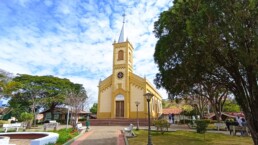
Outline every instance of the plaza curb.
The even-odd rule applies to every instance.
[[[123,134],[124,140],[125,145],[129,145],[127,138],[122,129],[121,132]]]

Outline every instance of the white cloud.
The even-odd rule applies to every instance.
[[[83,84],[87,90],[91,93],[92,100],[97,101],[98,89],[97,87],[99,80],[107,77],[112,73],[113,41],[118,39],[122,24],[122,15],[125,11],[127,22],[125,26],[126,33],[129,40],[133,45],[135,49],[134,56],[135,73],[141,76],[146,75],[151,84],[158,70],[153,60],[154,49],[156,41],[153,32],[153,24],[162,10],[166,10],[173,3],[169,0],[160,0],[126,1],[122,0],[116,1],[101,1],[90,0],[85,2],[65,0],[55,1],[45,0],[36,2],[24,0],[20,0],[19,4],[24,5],[21,9],[16,3],[12,4],[0,5],[0,9],[5,11],[0,16],[7,19],[0,19],[0,29],[2,33],[0,35],[0,68],[4,69],[15,74],[18,73],[25,73],[35,75],[53,75],[58,77],[67,78],[74,82]],[[165,90],[159,90],[165,99],[167,96]]]

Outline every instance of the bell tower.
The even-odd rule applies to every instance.
[[[147,112],[147,102],[145,98],[144,99],[144,94],[151,93],[155,96],[150,101],[152,107],[150,108],[152,118],[158,118],[162,113],[162,97],[154,87],[148,82],[146,78],[143,78],[133,73],[133,57],[134,49],[131,43],[125,37],[125,15],[123,15],[123,22],[121,31],[119,37],[118,42],[114,41],[113,46],[113,57],[112,74],[103,80],[100,80],[98,88],[99,88],[98,97],[98,104],[97,119],[104,119],[121,118],[125,119],[144,118],[148,117]],[[135,102],[139,102],[140,105],[136,107]]]
[[[112,79],[113,89],[112,87],[113,92],[112,97],[114,101],[113,102],[111,114],[112,119],[113,118],[128,118],[129,116],[129,102],[130,100],[129,95],[130,97],[129,91],[130,93],[129,82],[130,72],[134,71],[133,70],[133,52],[134,48],[128,40],[127,38],[125,41],[125,33],[124,29],[125,25],[125,15],[123,15],[123,23],[121,31],[119,37],[118,42],[114,42],[113,45],[113,74]]]

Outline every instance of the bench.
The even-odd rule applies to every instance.
[[[76,127],[78,130],[82,130],[86,129],[86,127],[81,125],[83,124],[81,123],[77,123]]]
[[[230,130],[229,128],[230,134],[230,135],[233,134],[231,135],[236,135],[237,132],[240,132],[242,136],[244,134],[248,135],[249,133],[248,127],[244,126],[237,126],[231,125],[229,126]]]
[[[214,125],[218,131],[221,129],[226,129],[226,124],[224,123],[214,123]]]
[[[8,129],[12,128],[16,129],[16,133],[18,131],[21,126],[22,128],[22,123],[15,123],[11,124],[3,124],[3,128],[5,132],[5,134],[8,130]]]
[[[124,131],[123,129],[125,136],[130,137],[134,136],[133,133],[133,124],[130,124],[128,127],[124,128]]]
[[[49,128],[54,128],[54,130],[55,132],[59,124],[59,123],[54,120],[53,121],[49,121],[49,123],[44,123],[44,131],[48,130],[46,129]]]

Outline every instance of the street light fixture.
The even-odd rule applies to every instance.
[[[148,141],[147,145],[152,145],[150,131],[151,130],[150,125],[150,105],[149,104],[151,99],[154,95],[151,93],[147,93],[143,95],[146,97],[148,104]]]
[[[135,101],[135,102],[137,109],[137,126],[136,130],[139,130],[139,124],[138,111],[138,107],[140,103],[139,101]]]

